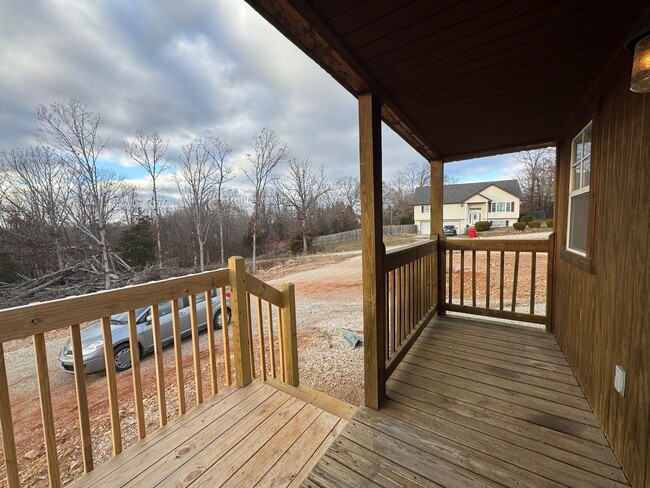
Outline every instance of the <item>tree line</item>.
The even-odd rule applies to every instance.
[[[84,263],[85,267],[103,276],[104,286],[109,289],[121,271],[148,266],[177,266],[204,270],[209,266],[224,266],[229,255],[251,256],[254,269],[259,255],[272,256],[289,253],[307,252],[314,236],[346,231],[359,228],[360,201],[359,178],[345,176],[331,183],[322,168],[315,167],[309,158],[300,159],[292,156],[288,147],[270,128],[263,128],[253,135],[244,160],[237,163],[253,190],[245,193],[234,185],[235,166],[230,145],[216,134],[203,133],[183,145],[175,158],[169,152],[169,141],[157,132],[138,131],[122,143],[124,155],[145,170],[150,182],[150,191],[144,191],[100,162],[108,141],[102,130],[102,116],[92,112],[79,100],[40,106],[36,112],[36,145],[0,151],[0,283],[36,277]],[[425,161],[406,165],[383,183],[384,224],[413,224],[413,195],[416,187],[430,185],[430,166]],[[538,170],[539,164],[532,164],[530,170],[530,208],[536,203],[545,208],[549,206],[547,171]],[[173,185],[166,187],[160,181],[171,181]],[[544,162],[549,158],[538,158],[530,161]],[[529,193],[527,183],[522,185],[525,194]],[[446,176],[445,183],[455,183]]]
[[[313,236],[358,228],[359,179],[347,177],[330,184],[322,168],[316,168],[309,158],[297,159],[271,129],[265,128],[254,134],[245,161],[239,164],[253,189],[248,196],[232,184],[235,168],[228,143],[216,135],[205,133],[184,144],[175,158],[170,155],[168,140],[158,133],[139,131],[123,142],[124,155],[147,171],[151,190],[144,192],[101,162],[108,141],[102,131],[102,116],[92,112],[79,100],[39,106],[36,112],[37,128],[35,146],[0,150],[0,281],[15,281],[69,268],[79,263],[103,276],[105,288],[110,288],[119,272],[137,267],[174,265],[204,270],[208,266],[224,266],[227,256],[234,254],[252,256],[255,267],[258,254],[274,254],[286,251],[287,242],[295,252],[306,252]],[[173,188],[162,188],[163,175],[172,175]]]

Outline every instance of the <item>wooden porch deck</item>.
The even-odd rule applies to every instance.
[[[490,486],[565,487],[621,487],[629,485],[554,336],[539,331],[453,317],[434,317],[388,381],[386,400],[379,411],[361,407],[304,481],[303,486],[425,486],[458,487]]]
[[[152,487],[156,486],[211,487],[221,486],[246,487],[259,486],[275,487],[298,486],[347,422],[315,406],[265,383],[255,381],[243,389],[230,388],[159,430],[78,480],[70,486]]]

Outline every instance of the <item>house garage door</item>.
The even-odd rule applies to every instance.
[[[430,233],[430,221],[422,221],[420,225],[420,234],[425,235],[429,235]]]

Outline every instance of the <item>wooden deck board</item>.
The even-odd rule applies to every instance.
[[[347,421],[265,383],[255,381],[245,388],[230,388],[210,399],[100,466],[94,471],[76,481],[73,487],[98,486],[126,487],[131,486],[287,486],[300,483],[347,423]]]
[[[304,482],[303,486],[453,486],[604,487],[621,488],[629,485],[573,375],[554,338],[544,332],[467,319],[434,317],[387,383],[387,399],[379,411],[363,407],[359,409]]]

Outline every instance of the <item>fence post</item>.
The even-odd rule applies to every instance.
[[[294,284],[290,283],[285,283],[282,288],[283,296],[283,309],[282,307],[283,320],[282,324],[283,330],[283,342],[281,345],[283,351],[285,378],[285,383],[294,386],[299,386],[298,356],[297,347],[296,316],[295,301],[295,291]]]
[[[236,383],[238,387],[244,387],[251,383],[252,379],[251,374],[251,369],[252,359],[250,353],[250,344],[251,338],[249,334],[249,322],[250,318],[246,300],[246,283],[245,262],[243,257],[234,256],[229,258],[228,263],[231,300],[233,344],[235,363]],[[224,328],[228,325],[224,324]]]

